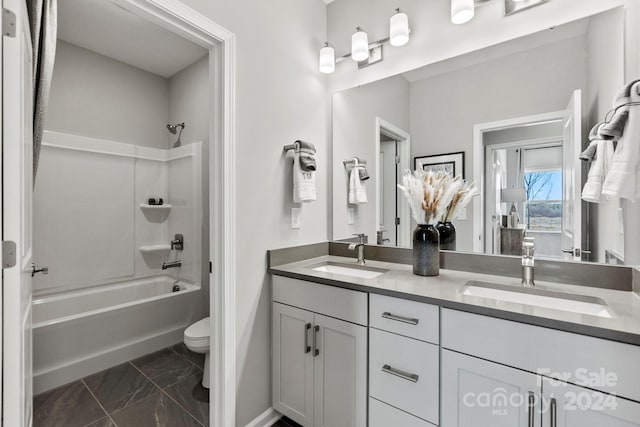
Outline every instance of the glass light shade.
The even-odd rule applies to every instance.
[[[335,50],[330,44],[326,43],[320,50],[319,59],[319,68],[320,72],[327,74],[335,71]]]
[[[390,28],[389,32],[390,36],[390,44],[393,46],[403,46],[408,42],[409,38],[409,31],[408,18],[407,14],[397,11],[390,19]]]
[[[368,38],[367,33],[358,28],[356,32],[352,36],[352,42],[351,55],[353,60],[358,62],[365,60],[369,57]]]
[[[468,22],[474,17],[475,13],[475,9],[474,0],[451,0],[451,22],[455,24],[463,24]]]

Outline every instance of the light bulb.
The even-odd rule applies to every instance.
[[[475,9],[474,0],[451,0],[451,22],[455,24],[463,24],[468,22],[474,17],[475,13]]]
[[[390,28],[389,32],[390,36],[390,44],[393,46],[403,46],[408,42],[409,38],[409,34],[408,17],[406,13],[400,12],[400,9],[396,9],[396,13],[390,18]]]
[[[360,27],[357,27],[356,32],[352,36],[352,41],[351,56],[354,61],[362,61],[366,60],[369,56],[368,38],[367,33],[360,29]]]
[[[327,42],[325,42],[323,46],[320,50],[319,59],[319,68],[320,72],[327,74],[331,73],[335,71],[335,51],[332,45]]]

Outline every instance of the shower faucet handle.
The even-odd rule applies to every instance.
[[[174,238],[171,242],[171,249],[174,250],[174,249],[180,251],[184,250],[184,238],[182,234],[175,234]]]

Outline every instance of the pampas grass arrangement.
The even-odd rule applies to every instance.
[[[478,194],[477,188],[473,183],[468,184],[461,177],[451,178],[447,173],[418,170],[412,172],[407,170],[402,179],[404,185],[398,185],[409,203],[413,217],[418,224],[432,224],[438,221],[450,221],[471,201],[472,197]]]

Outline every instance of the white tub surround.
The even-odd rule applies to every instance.
[[[37,297],[33,300],[34,395],[115,365],[180,342],[185,328],[200,316],[201,289],[199,283],[178,281],[168,276],[159,276]],[[174,286],[179,286],[179,291],[173,292]]]
[[[34,277],[35,296],[84,288],[126,280],[134,280],[162,274],[161,267],[164,261],[182,260],[183,268],[170,272],[183,280],[200,283],[201,252],[202,206],[201,142],[193,143],[178,148],[164,150],[75,135],[46,131],[44,135],[38,181],[34,190],[34,253],[42,264],[49,267],[49,274]],[[184,234],[185,250],[179,253],[163,250],[147,250],[169,243],[176,233]],[[147,206],[150,197],[165,199],[163,207]]]

